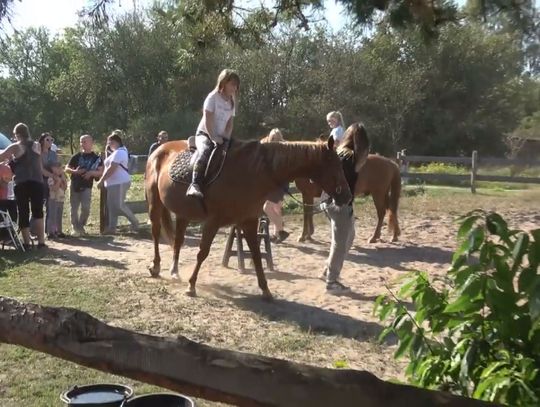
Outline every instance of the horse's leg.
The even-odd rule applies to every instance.
[[[149,193],[147,193],[147,200],[149,204],[149,217],[151,221],[151,228],[154,245],[154,255],[153,264],[148,267],[152,277],[159,277],[160,271],[160,265],[161,259],[160,257],[159,246],[161,231],[161,220],[162,214],[165,209],[162,203],[159,199],[157,188],[153,187]]]
[[[376,208],[378,220],[375,230],[372,236],[368,240],[369,243],[373,243],[377,242],[380,238],[382,225],[384,220],[384,218],[386,211],[386,202],[387,198],[386,193],[382,193],[379,191],[375,191],[371,194]]]
[[[303,229],[301,237],[297,240],[300,242],[303,242],[307,240],[310,241],[312,240],[311,234],[312,235],[314,230],[313,223],[313,198],[311,195],[302,193],[303,201]]]
[[[176,228],[174,245],[173,254],[173,262],[170,269],[171,275],[174,278],[179,278],[178,273],[178,268],[179,256],[180,250],[184,242],[185,232],[188,224],[188,220],[177,217],[176,220]]]
[[[198,276],[199,271],[201,266],[203,262],[207,257],[209,253],[210,248],[214,238],[219,228],[215,223],[211,221],[207,221],[203,227],[201,241],[199,247],[199,251],[197,255],[197,260],[196,265],[189,280],[189,286],[185,293],[190,296],[196,296],[196,283]]]
[[[258,219],[251,219],[240,225],[242,229],[249,248],[251,253],[257,276],[258,284],[262,292],[263,299],[268,300],[272,300],[272,295],[268,288],[267,281],[265,277],[261,259],[260,244],[257,238],[258,226]]]

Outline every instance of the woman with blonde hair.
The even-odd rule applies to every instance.
[[[326,119],[328,124],[331,129],[330,137],[334,139],[334,145],[336,149],[340,146],[339,145],[343,139],[344,134],[345,130],[344,128],[345,126],[342,114],[338,111],[332,111],[327,114]]]
[[[240,80],[238,75],[235,71],[228,69],[224,69],[219,75],[217,81],[216,86],[205,99],[203,107],[203,116],[198,126],[196,134],[196,140],[197,158],[194,165],[192,178],[192,182],[186,192],[186,195],[202,199],[204,196],[201,190],[204,175],[208,161],[213,149],[218,145],[228,142],[231,137],[233,126],[233,119],[235,115],[236,107],[236,94],[240,85]]]
[[[273,228],[273,234],[271,238],[272,242],[281,243],[289,236],[288,232],[284,230],[284,224],[282,214],[282,207],[284,195],[288,188],[288,184],[284,184],[281,188],[278,188],[270,193],[263,207],[264,212],[268,217]],[[268,136],[260,141],[264,143],[275,142],[285,142],[282,132],[278,128],[274,128],[270,132]]]

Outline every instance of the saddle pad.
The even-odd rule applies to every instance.
[[[190,184],[192,179],[192,174],[193,166],[191,162],[191,159],[194,153],[189,150],[187,150],[177,154],[177,155],[169,169],[169,174],[171,178],[174,182],[186,184]]]
[[[169,169],[169,175],[174,182],[185,184],[190,184],[192,180],[193,162],[193,155],[196,154],[196,150],[189,149],[182,152],[178,153]],[[226,155],[227,148],[223,145],[218,145],[211,155],[204,178],[204,184],[208,185],[217,179],[221,171]]]

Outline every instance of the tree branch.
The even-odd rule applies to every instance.
[[[34,304],[23,304],[0,295],[0,342],[15,344],[50,354],[92,368],[120,375],[194,396],[244,406],[311,406],[316,407],[339,406],[343,407],[372,406],[487,406],[487,403],[439,392],[385,382],[364,371],[325,369],[251,354],[219,349],[193,342],[183,337],[175,339],[140,334],[107,325],[81,311],[65,308],[42,307]]]

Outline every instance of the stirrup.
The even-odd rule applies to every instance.
[[[192,182],[186,192],[186,196],[195,197],[202,199],[204,196],[200,189],[199,185]]]

